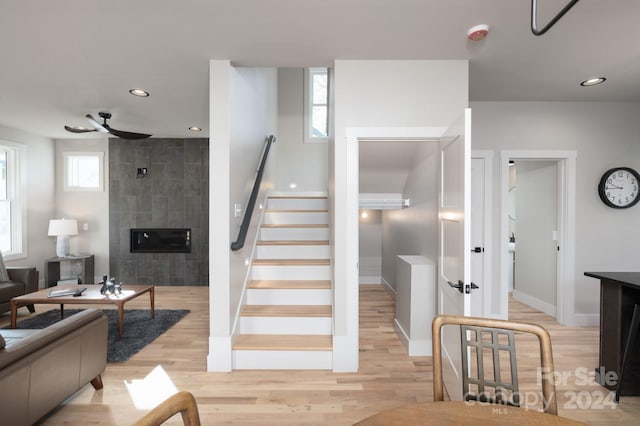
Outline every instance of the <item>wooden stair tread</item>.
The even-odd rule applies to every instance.
[[[295,196],[282,196],[272,195],[267,198],[269,199],[326,199],[329,197],[325,196],[307,196],[303,195]]]
[[[267,209],[266,208],[265,213],[328,213],[328,209]]]
[[[256,259],[252,262],[254,266],[321,266],[330,265],[330,259]]]
[[[328,224],[262,224],[261,227],[264,228],[328,228]]]
[[[283,335],[250,334],[246,335],[240,335],[234,340],[233,347],[234,350],[322,350],[332,350],[332,337],[329,335]]]
[[[263,240],[257,242],[257,245],[282,246],[308,245],[329,245],[329,240]]]
[[[255,280],[248,283],[248,288],[253,289],[331,289],[331,282],[328,280]]]
[[[331,305],[245,305],[242,310],[241,315],[245,317],[249,316],[254,317],[331,317],[332,313],[332,309]]]

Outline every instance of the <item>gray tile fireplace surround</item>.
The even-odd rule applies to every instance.
[[[165,285],[208,285],[208,257],[209,159],[209,142],[206,138],[126,140],[111,138],[109,142],[109,229],[110,275],[126,283]],[[130,228],[191,228],[191,253],[130,253]],[[147,168],[147,175],[141,179],[136,177],[137,168]]]

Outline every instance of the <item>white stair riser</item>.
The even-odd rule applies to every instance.
[[[331,289],[247,289],[247,305],[332,305]]]
[[[269,241],[284,240],[293,240],[297,241],[304,240],[329,240],[329,228],[261,228],[260,233],[260,239]]]
[[[332,321],[331,317],[257,317],[240,316],[239,330],[241,334],[276,334],[297,335],[301,334],[330,335],[332,332]]]
[[[288,351],[266,350],[233,350],[233,369],[287,369],[291,370],[295,369],[316,370],[320,369],[325,370],[332,370],[332,351]]]
[[[329,219],[327,212],[265,212],[264,216],[263,223],[268,224],[327,224]]]
[[[330,259],[330,250],[328,245],[258,245],[256,248],[256,259]]]
[[[269,198],[267,204],[267,209],[280,210],[328,210],[328,200],[325,198]]]
[[[253,280],[331,280],[331,270],[329,265],[324,266],[259,266],[253,265],[251,273]]]

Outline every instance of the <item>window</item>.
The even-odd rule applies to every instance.
[[[330,82],[329,73],[327,68],[309,68],[305,70],[304,105],[305,143],[327,142],[327,140],[330,135]]]
[[[64,191],[103,191],[103,158],[104,154],[101,152],[91,152],[81,153],[63,152],[64,172]]]
[[[24,152],[25,148],[21,145],[0,141],[0,249],[5,260],[9,260],[21,257],[26,246],[25,240],[26,236],[25,227],[26,221],[23,217],[26,213],[24,198],[26,194],[25,184],[26,180],[24,173],[26,169],[23,163],[26,157]]]

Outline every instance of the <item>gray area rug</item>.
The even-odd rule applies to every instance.
[[[150,310],[134,309],[130,310],[124,309],[124,335],[120,339],[118,331],[118,319],[117,310],[103,310],[104,314],[108,317],[109,322],[107,362],[114,363],[124,362],[174,325],[190,312],[189,310],[155,310],[155,319],[151,318]],[[61,320],[60,315],[60,310],[55,309],[18,322],[16,329],[41,329]],[[81,311],[80,309],[65,309],[65,318]]]

